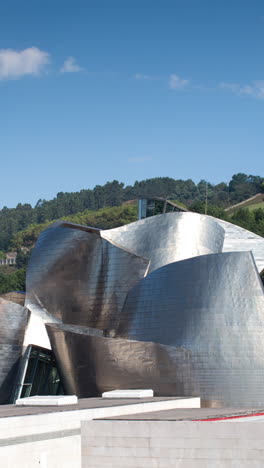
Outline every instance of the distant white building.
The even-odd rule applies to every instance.
[[[5,258],[0,259],[0,265],[12,265],[16,264],[16,262],[17,252],[8,252],[5,257]]]

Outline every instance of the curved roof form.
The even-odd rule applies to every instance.
[[[46,311],[57,320],[72,324],[103,329],[114,329],[118,323],[127,292],[142,278],[149,272],[174,261],[203,254],[220,252],[224,241],[224,230],[214,221],[203,215],[184,213],[170,213],[149,218],[115,229],[104,231],[62,222],[57,222],[41,233],[31,257],[27,272],[27,294],[26,305],[32,313],[39,314],[38,309],[42,309],[44,322],[49,321],[43,311]]]
[[[259,273],[264,269],[264,238],[243,228],[228,222],[212,217],[211,218],[215,221],[224,229],[225,233],[223,248],[223,252],[252,251]]]
[[[146,257],[150,259],[149,273],[162,266],[173,262],[200,255],[222,252],[224,238],[224,229],[216,222],[208,216],[187,212],[186,213],[178,212],[164,214],[158,215],[140,220],[114,229],[101,231],[101,236],[105,239],[131,251],[137,255]]]
[[[74,225],[60,223],[56,223],[40,235],[30,260],[27,271],[27,296],[26,305],[34,314],[40,307],[57,319],[65,323],[104,329],[110,329],[116,326],[128,291],[135,285],[137,281],[145,276],[149,265],[149,260],[117,246],[100,237],[100,231],[92,232]]]
[[[245,324],[256,319],[256,326],[260,326],[264,317],[264,295],[263,286],[255,266],[254,260],[251,252],[232,252],[200,256],[169,264],[153,272],[137,283],[128,294],[116,336],[124,338],[146,341],[154,341],[165,345],[169,345],[189,347],[193,345],[195,340],[201,340],[201,333],[208,333],[211,327],[213,331],[209,332],[218,334],[220,329],[233,323],[233,316],[237,316],[236,325],[241,325],[245,319]],[[205,342],[203,346],[211,347],[209,342]]]
[[[185,381],[191,380],[195,393],[200,395],[205,406],[259,405],[262,400],[262,390],[264,383],[264,359],[262,351],[264,336],[264,292],[262,283],[256,269],[253,257],[250,252],[236,252],[201,256],[170,264],[155,271],[139,282],[128,295],[116,337],[131,340],[149,341],[187,350],[185,361],[181,362],[177,369],[180,374],[185,373]],[[192,376],[184,369],[192,369]]]

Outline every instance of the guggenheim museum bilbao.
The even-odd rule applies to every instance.
[[[76,394],[79,398],[101,396],[103,392],[118,389],[152,388],[156,396],[200,396],[203,407],[264,407],[264,291],[259,273],[264,269],[264,239],[233,224],[205,215],[177,211],[151,216],[115,229],[104,230],[58,221],[42,232],[33,251],[27,271],[27,290],[24,306],[1,298],[0,305],[0,404],[11,402],[17,398],[37,394]]]

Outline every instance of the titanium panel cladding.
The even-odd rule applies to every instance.
[[[128,291],[139,279],[143,278],[148,268],[149,261],[114,245],[106,240],[100,237],[100,231],[88,232],[80,227],[56,223],[41,234],[31,257],[27,273],[27,299],[26,304],[29,309],[35,311],[39,308],[39,303],[49,313],[57,319],[65,323],[104,329],[115,328],[117,323]]]
[[[237,252],[202,256],[171,264],[157,270],[139,282],[128,295],[119,328],[116,336],[128,339],[156,342],[189,350],[197,390],[205,405],[212,406],[263,406],[264,402],[262,389],[264,385],[264,358],[263,353],[264,331],[263,325],[264,313],[264,300],[263,287],[252,254],[248,252],[239,253]]]
[[[33,252],[27,275],[27,305],[44,323],[51,317],[58,322],[46,326],[67,390],[82,397],[99,395],[104,391],[116,388],[152,387],[158,395],[200,396],[204,406],[220,406],[263,407],[264,361],[263,353],[264,331],[263,325],[264,303],[263,287],[252,254],[248,252],[220,252],[235,245],[236,229],[219,225],[219,221],[207,216],[193,213],[169,213],[138,221],[126,226],[106,231],[58,222],[42,233]],[[252,239],[246,236],[243,241],[243,251],[248,246]]]
[[[264,269],[264,238],[253,233],[247,230],[233,224],[216,218],[211,218],[220,224],[225,231],[225,238],[223,248],[223,252],[248,251],[252,251],[259,273]]]
[[[60,371],[64,387],[69,394],[76,394],[79,398],[101,396],[103,392],[115,389],[125,389],[152,388],[156,396],[194,395],[195,389],[192,377],[193,373],[191,360],[188,359],[188,351],[180,348],[165,346],[156,343],[135,341],[92,336],[88,330],[78,330],[74,327],[69,328],[58,324],[46,324],[47,329]]]
[[[10,398],[18,368],[18,362],[22,352],[22,347],[25,330],[28,320],[28,310],[18,304],[7,301],[0,298],[0,320],[1,324],[0,333],[0,404],[8,403]]]
[[[221,252],[224,240],[224,229],[216,222],[208,216],[187,212],[189,213],[171,213],[163,214],[151,217],[111,230],[101,231],[101,235],[106,239],[135,253],[140,256],[149,258],[151,261],[149,272],[169,263],[196,256],[201,255]]]

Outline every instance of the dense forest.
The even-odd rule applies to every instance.
[[[132,222],[137,219],[137,208],[135,204],[123,204],[128,201],[146,197],[164,197],[178,202],[185,205],[190,211],[205,213],[205,201],[207,197],[207,214],[233,222],[264,237],[264,209],[249,210],[248,208],[241,208],[234,212],[230,217],[224,209],[264,191],[264,177],[238,173],[233,176],[229,183],[224,182],[214,185],[202,179],[197,185],[191,180],[178,180],[166,177],[162,177],[138,181],[132,186],[127,186],[115,180],[107,183],[103,186],[97,186],[93,189],[84,189],[79,192],[69,193],[59,192],[55,198],[49,201],[41,200],[33,207],[29,204],[18,204],[16,208],[10,208],[4,207],[0,212],[0,257],[8,251],[13,250],[18,251],[16,267],[12,266],[0,267],[0,293],[12,290],[24,290],[25,268],[32,248],[40,232],[56,219],[62,218],[72,222],[108,229]]]

